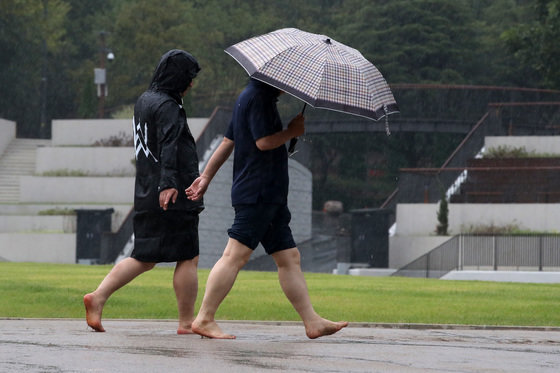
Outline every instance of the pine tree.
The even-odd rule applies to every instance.
[[[436,232],[439,235],[448,235],[448,214],[449,216],[448,202],[446,198],[444,191],[442,197],[439,204],[439,209],[437,215],[437,217],[439,224],[437,225]]]

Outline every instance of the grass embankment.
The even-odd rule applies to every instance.
[[[352,322],[407,323],[539,326],[560,326],[560,284],[534,284],[399,278],[395,277],[360,277],[305,273],[314,308],[323,316],[335,320],[346,320]],[[84,294],[93,290],[110,270],[112,266],[93,266],[26,263],[0,263],[0,317],[27,318],[84,318],[82,298]],[[275,273],[242,271],[233,289],[218,311],[217,318],[224,320],[300,320],[282,292]],[[173,267],[158,267],[137,278],[112,296],[104,309],[103,318],[176,319],[177,313],[172,283]],[[199,293],[196,307],[199,308],[209,270],[199,270]]]

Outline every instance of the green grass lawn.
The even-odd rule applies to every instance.
[[[310,295],[315,308],[323,317],[353,322],[462,324],[483,325],[560,326],[560,284],[535,284],[400,278],[396,277],[364,277],[306,273]],[[20,318],[84,318],[82,298],[84,294],[93,290],[110,270],[112,266],[95,266],[0,262],[0,317]],[[216,317],[223,320],[300,320],[282,293],[275,272],[242,271],[230,293],[220,308]],[[103,314],[103,318],[173,319],[177,317],[175,298],[172,286],[173,267],[158,267],[140,276],[112,296],[107,303]],[[199,270],[199,292],[196,308],[200,306],[209,270]]]

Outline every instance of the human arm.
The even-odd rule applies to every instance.
[[[174,188],[167,188],[169,189],[162,190],[159,195],[159,204],[161,208],[165,211],[168,209],[169,200],[170,202],[175,203],[177,199],[178,195],[178,190]]]
[[[304,116],[300,113],[293,118],[288,125],[286,129],[275,133],[271,135],[260,138],[256,140],[256,145],[258,149],[262,151],[271,150],[279,147],[283,145],[292,138],[297,137],[303,135],[305,130],[304,125]]]
[[[203,172],[185,191],[187,198],[194,201],[199,200],[203,196],[207,189],[209,184],[220,168],[230,156],[234,148],[234,141],[226,137],[225,136],[222,142],[213,154],[207,164]]]
[[[158,155],[160,167],[158,187],[160,207],[164,208],[165,201],[175,203],[178,193],[179,178],[178,171],[178,155],[177,150],[183,121],[185,120],[181,110],[175,102],[167,101],[162,104],[155,113],[155,123],[157,130]]]

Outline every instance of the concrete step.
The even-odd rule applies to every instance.
[[[5,185],[0,185],[0,193],[3,192],[9,192],[16,191],[19,195],[19,185],[17,184],[3,184]]]
[[[17,167],[8,167],[0,168],[0,179],[5,176],[16,176],[29,175],[33,175],[34,173],[34,167],[23,167],[19,166]]]
[[[58,204],[50,203],[36,204],[12,203],[0,200],[0,233],[14,233],[29,232],[52,233],[63,233],[75,232],[76,228],[76,210],[102,210],[113,209],[111,216],[113,233],[117,231],[132,209],[132,204],[89,204],[85,203],[75,204]]]
[[[39,215],[35,216],[23,215],[0,215],[0,233],[76,233],[76,215],[55,215],[51,216],[47,215]]]
[[[7,156],[2,158],[2,161],[3,165],[25,164],[34,163],[35,161],[35,154],[18,155],[16,154],[17,155]],[[33,150],[28,150],[28,152],[32,153],[36,152]]]
[[[4,195],[0,195],[0,204],[6,203],[10,203],[19,198],[19,195],[16,195],[6,194]]]
[[[13,186],[18,187],[19,185],[19,177],[15,176],[12,177],[0,176],[0,185],[5,186]]]
[[[97,204],[79,203],[75,204],[65,203],[5,203],[0,205],[0,215],[8,215],[19,216],[26,215],[26,216],[43,214],[49,210],[53,211],[58,210],[62,211],[67,210],[99,209],[103,210],[105,209],[112,208],[116,211],[118,211],[123,214],[127,214],[132,207],[132,204]]]
[[[15,138],[8,146],[4,152],[0,157],[0,203],[14,202],[18,202],[20,196],[19,192],[20,176],[32,175],[35,173],[36,153],[37,147],[48,146],[52,143],[51,140],[39,139],[25,139]]]
[[[39,262],[62,263],[72,264],[76,262],[76,233],[0,233],[0,260],[12,262]]]

